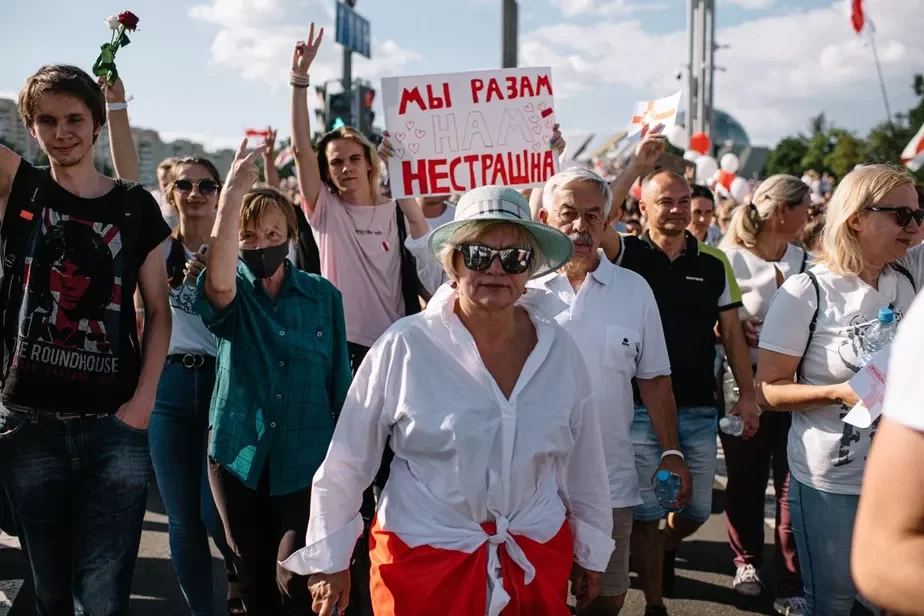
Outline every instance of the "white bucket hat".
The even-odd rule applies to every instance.
[[[518,225],[529,231],[538,244],[540,253],[534,256],[541,265],[531,277],[536,278],[558,269],[570,260],[574,249],[572,241],[560,231],[547,225],[531,220],[529,203],[516,189],[500,186],[484,186],[470,191],[461,197],[456,208],[453,221],[442,225],[433,230],[429,239],[429,250],[437,261],[444,245],[459,228],[472,221],[499,221]]]

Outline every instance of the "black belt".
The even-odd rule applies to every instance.
[[[176,354],[168,355],[166,359],[166,364],[180,364],[187,368],[193,369],[202,367],[208,363],[214,364],[215,358],[211,356],[193,353],[188,353],[184,354]]]

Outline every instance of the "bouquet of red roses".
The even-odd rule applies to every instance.
[[[136,31],[139,18],[128,10],[118,15],[108,17],[105,22],[112,32],[111,41],[101,46],[101,51],[93,66],[93,74],[99,77],[106,77],[109,84],[114,84],[118,76],[115,61],[115,56],[118,49],[131,43],[125,31]]]

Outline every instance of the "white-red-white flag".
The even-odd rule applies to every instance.
[[[901,162],[910,169],[915,172],[924,167],[924,124],[901,154]]]

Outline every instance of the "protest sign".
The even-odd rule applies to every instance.
[[[869,428],[876,419],[881,415],[885,392],[888,369],[888,361],[891,348],[890,346],[874,354],[869,363],[865,365],[850,379],[849,384],[858,396],[860,400],[843,419],[844,422],[863,429]]]
[[[498,184],[520,189],[541,185],[558,170],[557,154],[550,148],[555,120],[550,68],[516,68],[510,69],[434,75],[383,78],[381,88],[386,124],[396,154],[389,161],[389,174],[394,198],[462,193],[480,186]]]
[[[633,116],[627,128],[629,139],[640,141],[649,133],[669,134],[675,123],[681,99],[682,91],[678,92],[671,96],[651,101],[644,101],[636,103],[633,109]]]

